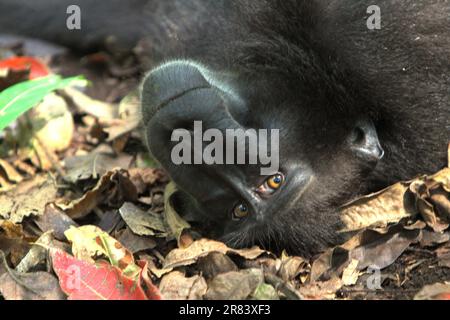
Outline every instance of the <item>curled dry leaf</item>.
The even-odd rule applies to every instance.
[[[125,171],[123,170],[115,170],[107,173],[100,179],[94,189],[90,190],[81,198],[72,202],[67,204],[59,202],[55,205],[66,213],[71,219],[79,219],[85,217],[96,207],[101,204],[105,204],[111,207],[119,207],[126,201],[137,201],[137,193],[136,189],[129,179]]]
[[[41,262],[46,261],[47,255],[47,249],[50,245],[53,239],[52,232],[46,232],[40,236],[38,240],[35,242],[30,250],[15,269],[18,272],[22,273],[26,273],[34,267],[41,263]]]
[[[82,112],[93,116],[100,119],[113,119],[117,117],[117,107],[111,104],[96,100],[91,98],[80,91],[76,89],[72,88],[66,88],[63,90],[65,98],[69,100]]]
[[[194,242],[188,247],[175,249],[169,253],[164,261],[164,269],[190,265],[196,262],[199,258],[204,257],[214,252],[218,252],[224,254],[235,254],[250,260],[255,259],[263,254],[267,252],[257,247],[255,247],[248,249],[232,249],[221,242],[205,239],[201,239]]]
[[[417,207],[428,226],[430,226],[435,232],[441,232],[447,229],[450,224],[450,168],[445,168],[445,169],[432,176],[426,176],[416,180],[411,184],[410,189],[416,196]]]
[[[342,232],[356,231],[371,227],[385,227],[391,223],[396,223],[405,218],[415,216],[417,212],[412,198],[404,197],[410,185],[406,183],[397,183],[391,187],[374,194],[363,197],[343,207],[341,218],[346,228]]]
[[[283,254],[281,261],[281,265],[278,274],[285,282],[289,282],[293,280],[301,274],[307,272],[309,268],[308,264],[303,258],[299,257],[290,257],[285,254]]]
[[[275,275],[280,275],[279,272],[281,270],[281,266],[282,264],[281,259],[275,259],[275,257],[271,255],[263,255],[253,260],[246,260],[242,261],[242,258],[240,262],[241,268],[247,269],[252,268],[259,268],[263,269],[266,273],[271,273]]]
[[[180,217],[173,206],[172,201],[172,196],[178,191],[176,185],[171,181],[167,186],[164,195],[164,203],[165,207],[164,212],[164,219],[170,230],[171,234],[178,242],[179,247],[183,247],[182,237],[183,231],[191,228],[190,224]]]
[[[144,290],[148,299],[153,300],[161,300],[162,296],[159,289],[153,284],[149,276],[148,266],[148,262],[140,260],[141,261],[137,261],[137,263],[141,269],[142,270],[140,274],[140,275],[142,279],[141,283]]]
[[[328,278],[336,277],[340,278],[346,268],[354,269],[354,271],[348,269],[347,273],[359,271],[363,270],[368,267],[373,267],[377,269],[383,269],[394,263],[397,259],[411,244],[419,241],[421,237],[421,230],[409,230],[405,229],[400,225],[396,225],[382,232],[371,230],[367,230],[360,233],[341,246],[328,250],[312,263],[310,278],[311,283],[319,281]],[[358,262],[356,269],[349,266],[354,260]]]
[[[384,227],[392,223],[397,223],[406,218],[413,218],[419,213],[428,225],[436,232],[441,232],[447,229],[450,224],[450,168],[446,168],[434,175],[421,177],[409,182],[401,182],[379,192],[359,199],[343,207],[341,214],[341,219],[345,227],[341,232],[355,231],[367,228]]]

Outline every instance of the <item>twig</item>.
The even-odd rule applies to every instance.
[[[288,284],[283,281],[283,280],[276,276],[267,272],[264,272],[265,281],[269,284],[273,286],[277,291],[279,291],[287,297],[287,299],[292,300],[301,300],[301,299],[297,292]]]
[[[21,286],[33,293],[39,296],[40,298],[45,299],[42,295],[31,288],[15,275],[13,270],[8,266],[5,253],[1,250],[0,251],[0,257],[6,270],[11,278],[17,283]]]

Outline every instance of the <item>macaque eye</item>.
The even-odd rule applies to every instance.
[[[270,177],[265,181],[263,185],[262,185],[256,190],[260,195],[265,196],[269,196],[271,195],[281,188],[285,180],[285,178],[283,174],[279,173]]]
[[[235,220],[239,220],[244,218],[248,216],[249,212],[247,205],[241,203],[241,204],[236,205],[234,209],[233,210],[233,219]]]
[[[284,176],[281,174],[277,174],[272,176],[266,181],[267,186],[271,189],[274,190],[278,190],[282,185],[284,181]]]

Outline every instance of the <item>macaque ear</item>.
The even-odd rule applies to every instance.
[[[201,121],[203,129],[213,128],[221,130],[242,128],[241,124],[247,112],[245,105],[230,87],[221,79],[206,68],[190,61],[175,61],[163,65],[150,72],[144,80],[141,92],[142,105],[141,109],[143,122],[146,132],[148,147],[153,156],[170,172],[174,165],[170,158],[173,145],[171,138],[175,130],[182,129],[191,130],[195,121]]]

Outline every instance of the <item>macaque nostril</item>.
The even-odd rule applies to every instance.
[[[351,138],[353,144],[356,145],[360,145],[364,143],[365,141],[365,134],[364,130],[359,127],[357,127],[353,130]]]

